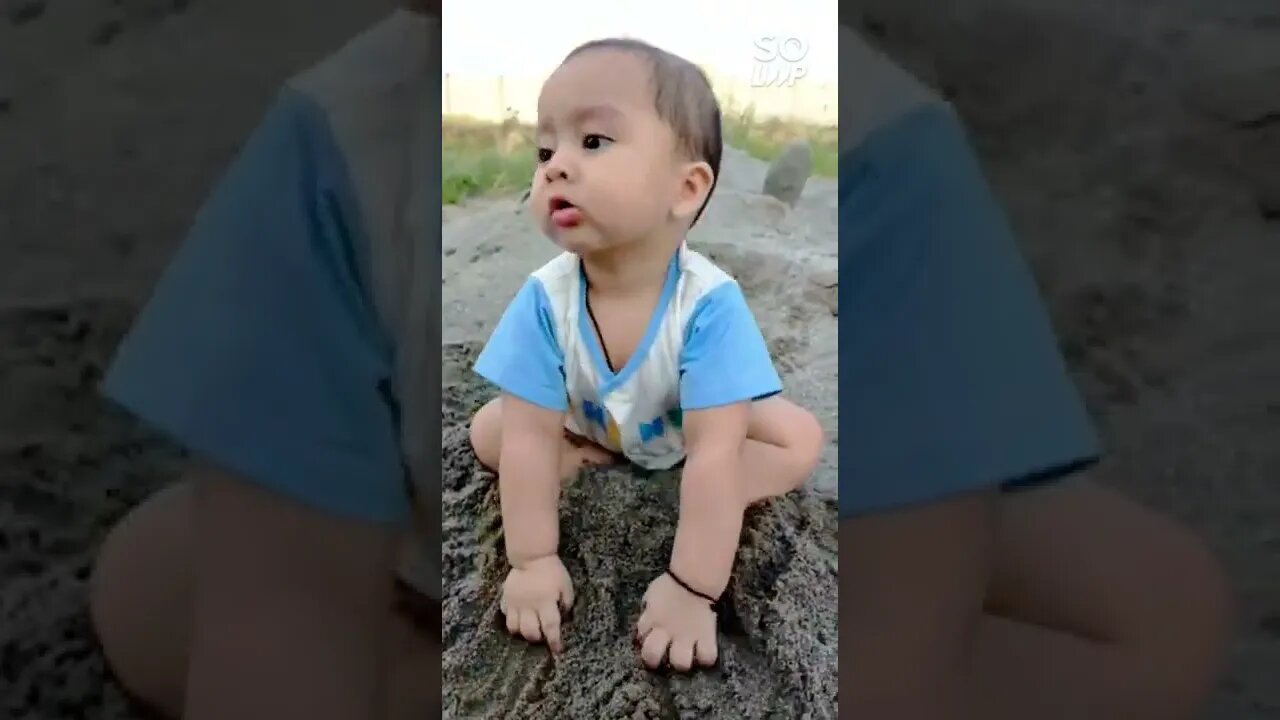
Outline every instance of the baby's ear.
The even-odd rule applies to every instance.
[[[690,224],[701,207],[709,192],[715,179],[714,174],[709,164],[704,161],[686,162],[682,165],[676,201],[672,209],[672,215]]]

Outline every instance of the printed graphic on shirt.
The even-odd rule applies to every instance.
[[[595,429],[606,433],[610,448],[622,450],[621,435],[617,423],[604,407],[590,400],[583,400],[582,405],[582,413]],[[666,416],[658,416],[647,422],[638,423],[637,434],[642,444],[664,437],[666,432],[666,425],[664,418],[680,417],[678,408],[666,412]]]
[[[621,435],[616,422],[604,407],[589,400],[583,400],[582,405],[582,412],[586,419],[592,423],[596,429],[604,432],[609,442],[609,447],[618,450],[622,450]]]

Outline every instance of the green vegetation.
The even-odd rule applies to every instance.
[[[813,153],[813,175],[834,178],[838,172],[838,131],[835,125],[819,125],[775,118],[756,119],[754,109],[751,105],[741,109],[726,106],[723,110],[724,139],[726,144],[740,149],[752,156],[765,161],[773,161],[789,143],[797,139],[808,140]]]
[[[445,116],[442,120],[442,204],[455,204],[469,197],[510,193],[528,187],[535,164],[535,152],[532,128],[510,119],[502,123],[485,122],[462,116]]]

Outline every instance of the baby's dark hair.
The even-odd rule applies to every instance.
[[[680,148],[689,158],[707,162],[713,173],[713,180],[702,205],[693,219],[691,226],[697,222],[710,198],[718,180],[723,150],[721,110],[708,78],[698,66],[685,59],[637,39],[627,38],[606,38],[585,43],[572,50],[564,59],[563,63],[584,52],[597,49],[612,49],[636,53],[649,62],[654,90],[655,106],[658,114],[673,130]]]

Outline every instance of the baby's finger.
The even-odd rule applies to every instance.
[[[678,638],[672,641],[669,652],[669,662],[672,668],[678,671],[687,672],[692,669],[694,656],[694,644],[692,641]]]
[[[705,639],[701,639],[695,643],[695,659],[700,666],[707,667],[713,667],[716,663],[718,659],[718,647],[714,636],[709,640]]]
[[[651,598],[655,591],[654,589],[655,585],[652,582],[646,589],[646,590],[642,596],[641,602],[642,608],[646,608],[650,604]]]
[[[551,650],[558,653],[563,649],[560,636],[561,626],[560,613],[554,602],[547,602],[539,608],[538,617],[542,634]]]
[[[637,639],[643,641],[653,628],[655,624],[652,613],[645,611],[641,615],[637,623]]]
[[[641,651],[641,657],[646,666],[652,669],[658,669],[664,661],[670,642],[670,635],[663,628],[654,628],[645,639]]]
[[[537,643],[541,641],[542,637],[536,611],[527,608],[520,611],[520,629],[521,633],[526,640],[532,643]]]
[[[572,585],[572,581],[566,576],[563,581],[558,599],[562,609],[566,611],[572,608],[575,598],[574,590]]]
[[[520,632],[520,614],[519,610],[508,606],[504,612],[505,614],[506,625],[509,633],[517,636]]]

